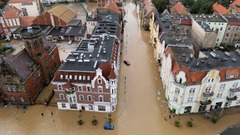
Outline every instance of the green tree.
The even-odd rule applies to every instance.
[[[167,9],[169,4],[169,0],[152,0],[152,1],[156,7],[159,13],[161,13],[166,9]]]

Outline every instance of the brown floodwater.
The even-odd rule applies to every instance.
[[[129,67],[121,63],[118,94],[118,104],[117,111],[113,113],[113,123],[116,128],[112,131],[103,130],[103,125],[106,120],[107,114],[103,113],[80,112],[76,111],[65,111],[59,110],[54,106],[50,106],[36,105],[28,107],[27,111],[24,113],[22,108],[17,109],[17,107],[12,105],[13,111],[9,105],[4,108],[0,108],[0,135],[71,135],[172,135],[176,134],[181,135],[215,135],[223,130],[228,126],[240,122],[240,110],[230,115],[224,114],[222,118],[214,125],[200,114],[179,116],[170,119],[168,118],[169,114],[163,92],[162,87],[157,68],[157,65],[153,57],[153,51],[149,43],[149,32],[141,29],[138,13],[134,6],[131,2],[126,5],[127,14],[124,18],[127,20],[124,37],[124,44],[122,52],[122,60],[128,60],[131,64]],[[191,128],[187,127],[185,123],[192,117],[194,126]],[[178,119],[182,125],[178,128],[174,126],[174,120]],[[95,117],[99,123],[95,126],[91,125],[91,121]],[[156,94],[158,89],[162,89],[162,93],[160,97]],[[84,124],[80,126],[76,122],[81,119],[83,120]],[[14,117],[13,112],[16,112],[16,117]],[[40,116],[42,112],[45,116]],[[50,115],[52,111],[54,115]]]

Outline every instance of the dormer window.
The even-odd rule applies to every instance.
[[[205,90],[206,93],[210,93],[211,89],[211,86],[208,86]]]
[[[98,82],[98,84],[102,84],[102,81],[99,77]]]
[[[238,78],[238,73],[239,75],[238,70],[227,70],[226,73],[226,79],[229,79]]]

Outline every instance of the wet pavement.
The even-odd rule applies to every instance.
[[[25,114],[22,109],[17,109],[15,105],[11,111],[10,106],[0,109],[0,134],[3,135],[52,135],[56,134],[63,135],[69,134],[70,135],[144,135],[172,135],[176,134],[181,135],[215,135],[231,125],[240,122],[240,113],[236,113],[229,115],[224,115],[215,125],[208,119],[204,118],[202,114],[187,115],[172,117],[169,120],[169,113],[164,95],[158,96],[156,90],[161,89],[163,94],[162,87],[157,68],[157,65],[153,57],[153,51],[149,43],[149,32],[142,30],[139,21],[138,13],[135,7],[132,3],[128,3],[125,8],[127,9],[127,14],[125,18],[127,21],[125,29],[123,50],[122,51],[122,60],[128,60],[131,64],[129,67],[121,63],[118,94],[118,104],[117,111],[113,113],[113,123],[116,128],[112,131],[103,130],[103,125],[106,120],[107,114],[103,113],[80,112],[76,111],[62,111],[52,106],[35,105],[28,108]],[[92,126],[91,121],[94,115],[99,122],[98,126]],[[193,119],[193,127],[187,127],[185,122],[191,118]],[[179,120],[181,125],[179,128],[174,126],[174,120]],[[78,125],[77,121],[81,119],[85,122],[82,126]],[[13,115],[13,112],[17,112],[15,119]],[[67,49],[67,45],[62,49]],[[40,116],[42,112],[45,116]],[[52,111],[54,115],[50,115]]]

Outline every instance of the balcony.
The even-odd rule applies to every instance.
[[[240,87],[236,88],[230,88],[230,92],[235,93],[236,92],[240,92]]]
[[[203,95],[205,97],[210,97],[214,95],[214,93],[212,92],[203,92],[202,96]]]
[[[206,100],[208,101],[200,101],[200,104],[203,105],[209,105],[213,102],[210,100]]]
[[[232,101],[237,100],[237,96],[232,96],[234,97],[227,97],[228,102],[229,101]]]

